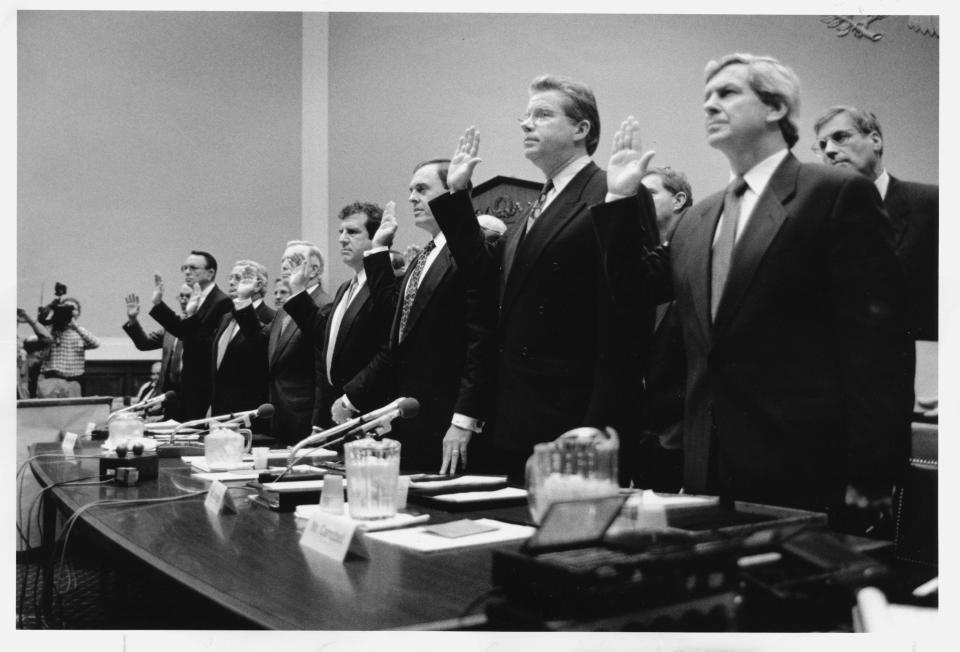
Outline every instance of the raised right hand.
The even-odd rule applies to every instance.
[[[624,196],[630,196],[636,194],[646,173],[650,161],[654,155],[655,151],[649,151],[641,154],[641,141],[638,121],[631,115],[623,122],[614,137],[611,157],[607,169],[608,193]]]
[[[292,268],[289,279],[291,294],[295,294],[302,291],[306,288],[309,279],[310,265],[308,258],[297,254],[291,262]]]
[[[130,321],[136,320],[139,314],[140,310],[139,298],[137,294],[132,293],[127,295],[125,299],[126,305],[127,316]]]
[[[162,302],[163,299],[164,283],[161,275],[155,272],[154,277],[154,288],[152,296],[152,301],[153,305],[157,305]]]
[[[374,235],[372,241],[373,247],[391,247],[398,225],[395,215],[395,202],[389,200],[384,208],[380,225]]]
[[[475,167],[482,161],[477,156],[480,141],[479,132],[472,126],[465,130],[464,135],[460,137],[456,151],[451,160],[447,175],[447,184],[451,192],[461,191],[467,188]]]

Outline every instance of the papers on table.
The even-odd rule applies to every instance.
[[[455,538],[445,537],[425,531],[427,526],[368,533],[367,537],[386,543],[425,553],[436,552],[480,546],[511,541],[517,541],[529,538],[536,529],[532,527],[512,524],[492,519],[477,519],[477,524],[496,528],[493,530]]]
[[[372,520],[359,520],[355,519],[358,529],[368,532],[406,527],[415,524],[429,520],[429,514],[417,514],[398,513],[391,518]],[[298,505],[295,510],[295,516],[298,518],[308,519],[321,510],[319,504],[312,505]],[[349,517],[349,504],[345,505],[345,515]]]
[[[454,490],[464,487],[468,487],[471,489],[480,489],[486,486],[492,488],[502,484],[506,482],[506,476],[494,476],[464,475],[446,480],[420,481],[415,480],[416,476],[411,476],[411,482],[410,489],[415,491],[420,490],[425,490],[431,493],[435,490],[441,489],[446,490]]]
[[[525,490],[513,487],[505,487],[500,489],[491,491],[475,491],[455,493],[442,494],[431,496],[436,501],[441,502],[462,504],[474,502],[481,502],[524,498],[528,495]]]

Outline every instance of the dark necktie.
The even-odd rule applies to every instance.
[[[715,319],[724,288],[728,277],[734,249],[742,197],[748,186],[743,177],[736,177],[727,188],[724,200],[722,220],[719,234],[713,246],[711,270],[711,320]]]
[[[406,328],[410,312],[414,302],[416,295],[420,278],[422,274],[428,258],[430,254],[436,246],[435,241],[431,240],[418,255],[413,268],[409,276],[406,288],[404,293],[399,332],[399,340],[402,341],[406,333]]]

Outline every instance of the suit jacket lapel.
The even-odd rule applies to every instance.
[[[691,291],[694,308],[701,331],[704,335],[704,341],[709,341],[712,328],[710,309],[712,247],[717,225],[722,211],[723,201],[723,193],[706,199],[703,213],[696,227],[697,231],[696,235],[693,239],[693,245],[690,257],[695,268],[692,276]]]
[[[334,348],[334,357],[335,359],[357,317],[358,314],[370,295],[369,286],[366,282],[357,292],[351,303],[347,308],[344,314],[340,324]],[[333,319],[327,318],[328,326]]]
[[[429,302],[433,293],[446,275],[453,270],[452,258],[448,248],[445,244],[427,271],[418,288],[410,312],[406,326],[406,333],[411,332],[420,316]]]
[[[342,299],[350,285],[350,280],[341,284],[336,293],[333,303],[333,308],[330,312],[324,328],[324,336],[322,349],[323,359],[325,361],[327,357],[327,350],[329,346],[333,317],[333,315],[339,303]],[[341,333],[343,328],[341,323]]]
[[[899,246],[903,239],[909,225],[910,203],[904,200],[901,190],[901,183],[895,178],[890,176],[886,197],[884,199],[884,204],[893,230],[895,246]]]
[[[537,219],[519,243],[519,237],[526,222],[526,218],[520,221],[518,232],[507,243],[503,276],[505,280],[502,293],[504,308],[515,293],[516,288],[523,282],[527,275],[547,246],[564,228],[571,221],[588,207],[582,202],[582,194],[590,178],[600,170],[592,161],[578,172]]]
[[[762,195],[758,199],[748,223],[735,246],[732,263],[718,310],[714,326],[718,329],[728,322],[743,298],[767,250],[787,218],[786,204],[795,192],[797,175],[801,164],[792,155],[788,155],[774,173]]]

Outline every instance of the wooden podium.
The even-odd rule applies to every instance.
[[[471,195],[475,209],[477,215],[486,214],[492,215],[502,220],[508,227],[526,214],[539,195],[542,185],[538,182],[498,175],[474,187]]]

